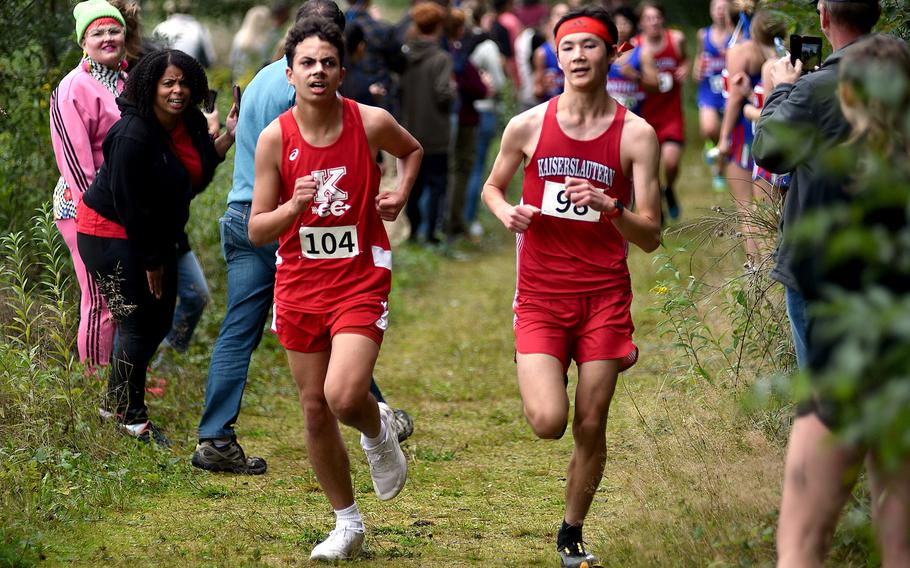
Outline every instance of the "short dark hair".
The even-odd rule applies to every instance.
[[[836,1],[824,0],[824,6],[832,22],[844,27],[856,30],[862,34],[870,33],[881,15],[880,3],[876,0],[868,0],[848,1],[840,0]]]
[[[208,92],[208,84],[205,71],[196,59],[182,51],[170,49],[164,49],[150,52],[140,59],[135,68],[129,73],[122,96],[136,106],[139,114],[146,117],[151,116],[158,83],[169,65],[174,65],[183,71],[185,82],[190,91],[190,106],[197,107],[201,104]]]
[[[309,0],[300,6],[295,17],[295,23],[311,17],[319,17],[328,20],[336,25],[343,32],[346,25],[346,19],[344,14],[333,0]]]
[[[332,21],[318,17],[308,17],[295,23],[287,35],[285,42],[285,56],[288,66],[292,68],[294,55],[297,46],[306,39],[314,36],[329,43],[337,49],[340,65],[344,64],[345,42],[341,28]]]
[[[612,17],[620,16],[623,17],[633,24],[633,28],[637,28],[639,19],[639,15],[630,7],[625,5],[621,5],[614,10],[612,14]]]
[[[663,4],[655,0],[645,0],[639,4],[638,8],[638,12],[639,18],[645,9],[650,7],[656,9],[660,13],[662,17],[666,18],[666,10]]]
[[[558,33],[559,28],[567,21],[581,17],[590,17],[599,21],[605,25],[612,38],[612,42],[607,42],[607,49],[608,53],[612,52],[618,37],[618,32],[616,26],[608,12],[603,8],[599,6],[588,5],[571,10],[556,23],[553,29],[554,38]]]

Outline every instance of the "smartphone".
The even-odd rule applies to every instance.
[[[234,84],[232,88],[233,98],[235,104],[239,111],[241,100],[241,90],[240,85]]]
[[[218,94],[217,90],[209,89],[204,101],[204,109],[206,113],[212,113],[215,108],[215,104]]]
[[[803,61],[803,73],[807,73],[813,71],[821,65],[822,45],[822,41],[820,37],[810,36],[802,36],[794,34],[790,36],[790,40],[791,62],[795,65],[797,60]]]

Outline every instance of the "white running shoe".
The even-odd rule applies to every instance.
[[[389,500],[397,496],[404,487],[407,477],[407,461],[400,447],[393,424],[394,418],[392,409],[386,405],[380,408],[380,420],[386,425],[386,436],[385,440],[372,448],[363,447],[368,460],[375,493],[380,500]]]
[[[310,556],[311,560],[333,561],[340,560],[350,560],[356,558],[362,552],[364,539],[364,532],[351,529],[347,527],[338,527],[331,531],[327,538],[314,547]]]

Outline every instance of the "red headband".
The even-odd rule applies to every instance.
[[[556,47],[558,47],[562,39],[567,35],[578,33],[589,33],[594,35],[603,39],[608,46],[614,45],[615,41],[612,37],[606,25],[598,19],[587,16],[582,16],[565,21],[560,27],[555,38]]]

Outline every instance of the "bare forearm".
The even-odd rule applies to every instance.
[[[226,132],[214,140],[215,149],[217,153],[220,158],[224,158],[230,148],[234,144],[235,137]]]
[[[293,210],[289,201],[271,211],[253,212],[248,225],[248,235],[252,243],[256,246],[263,246],[276,240],[299,218],[299,212]]]
[[[661,239],[660,219],[653,219],[650,215],[641,214],[626,210],[620,216],[610,220],[626,240],[634,244],[646,252],[652,252],[660,245]]]
[[[418,174],[424,153],[422,147],[418,147],[404,156],[397,158],[398,184],[396,191],[401,192],[406,200],[409,195]]]
[[[510,206],[510,204],[506,201],[504,191],[498,187],[488,182],[484,184],[481,195],[483,202],[495,217],[500,218],[499,214],[501,210]]]

